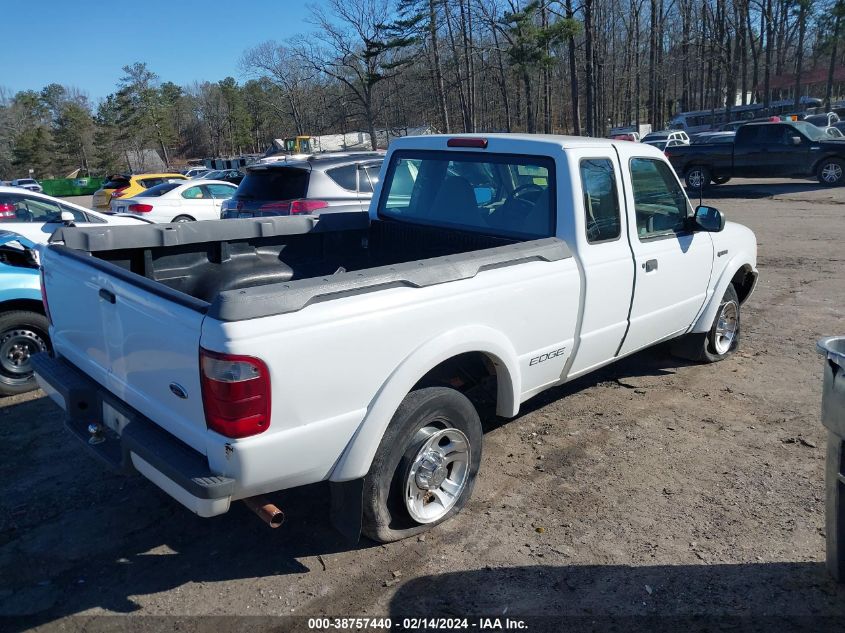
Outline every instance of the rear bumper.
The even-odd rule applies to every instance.
[[[139,472],[175,499],[200,516],[207,517],[225,513],[229,508],[236,480],[211,472],[205,456],[191,448],[115,397],[66,360],[43,353],[32,357],[32,363],[38,383],[51,399],[66,412],[66,427],[101,460],[110,466],[126,473]],[[91,444],[88,428],[90,424],[99,424],[103,429],[101,443]]]

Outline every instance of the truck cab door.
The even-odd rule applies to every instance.
[[[618,353],[624,355],[686,331],[694,321],[705,300],[713,263],[713,243],[709,233],[690,230],[687,219],[693,212],[676,176],[668,164],[657,158],[632,155],[629,161],[631,184],[626,193],[628,199],[630,239],[634,257],[636,276],[629,320],[629,329]]]
[[[574,220],[571,225],[574,234],[566,237],[576,245],[583,272],[583,316],[573,362],[567,373],[568,379],[582,374],[615,358],[628,326],[628,316],[635,276],[625,209],[624,189],[619,159],[612,148],[591,149],[568,151],[572,176]]]

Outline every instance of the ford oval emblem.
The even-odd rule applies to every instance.
[[[184,387],[174,382],[175,383],[170,383],[169,388],[172,393],[178,397],[182,399],[187,399],[187,392]]]

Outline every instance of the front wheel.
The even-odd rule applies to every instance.
[[[845,179],[845,163],[841,160],[834,157],[829,159],[824,159],[819,165],[817,172],[817,176],[820,183],[827,186],[834,186],[841,185]]]
[[[431,387],[413,391],[406,396],[394,415],[382,439],[369,472],[364,480],[362,532],[372,540],[383,543],[399,540],[428,530],[459,512],[470,498],[480,463],[482,436],[481,423],[475,407],[464,395],[453,389],[444,387]]]
[[[37,388],[37,383],[34,376],[30,360],[31,356],[40,352],[49,351],[48,322],[45,316],[36,312],[21,310],[0,314],[0,395],[7,396],[23,393]]]
[[[709,363],[721,361],[729,356],[738,348],[740,337],[740,308],[738,296],[734,285],[729,285],[721,301],[714,321],[708,333],[694,333],[683,336],[674,343],[672,353],[677,356],[690,360]]]
[[[685,181],[688,188],[695,190],[705,189],[709,184],[711,180],[710,170],[702,166],[693,166],[685,173]]]
[[[193,217],[185,215],[179,215],[172,220],[172,222],[176,223],[191,222],[196,220]]]

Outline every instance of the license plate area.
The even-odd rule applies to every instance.
[[[104,425],[113,431],[119,436],[122,435],[124,427],[131,422],[129,418],[118,411],[114,407],[103,401],[102,412],[102,421]]]

